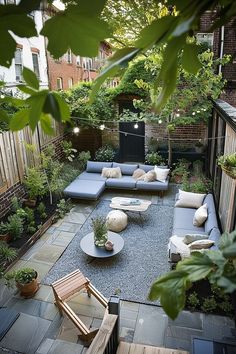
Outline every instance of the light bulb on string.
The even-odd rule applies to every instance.
[[[105,125],[103,124],[100,125],[100,130],[104,130],[105,129]]]
[[[77,126],[76,125],[73,129],[73,133],[78,134],[80,132],[80,128]]]
[[[134,126],[135,129],[138,129],[139,125],[138,127],[138,123],[135,123]]]
[[[5,98],[5,95],[3,94],[1,94],[0,98],[3,99]]]
[[[194,112],[192,112],[193,117],[195,115],[197,114]]]
[[[180,117],[180,114],[178,113],[176,113],[176,117]]]
[[[162,119],[159,119],[158,122],[160,124],[162,124]]]

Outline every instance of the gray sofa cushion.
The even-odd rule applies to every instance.
[[[64,191],[64,194],[69,197],[79,198],[88,199],[97,199],[104,190],[105,188],[105,182],[103,181],[99,181],[83,180],[78,178],[72,182]]]
[[[86,172],[93,173],[101,173],[103,168],[103,167],[107,167],[108,168],[112,167],[112,162],[100,162],[92,161],[88,161],[87,164]]]
[[[106,181],[106,186],[109,187],[115,188],[134,189],[136,185],[136,181],[130,176],[124,176],[121,178],[108,178]]]
[[[199,230],[197,231],[188,229],[180,228],[173,228],[172,233],[172,235],[174,235],[178,236],[183,237],[187,234],[196,234],[205,235],[207,239],[208,235],[208,234],[203,231],[205,230]]]
[[[169,180],[168,178],[165,182],[153,181],[154,182],[137,181],[136,186],[137,189],[140,190],[167,190],[168,188]]]
[[[203,203],[207,203],[208,211],[208,217],[204,225],[205,227],[205,233],[206,231],[209,235],[213,228],[218,228],[218,224],[215,207],[213,195],[212,194],[208,194],[205,198]]]
[[[217,228],[213,228],[210,233],[209,235],[209,239],[215,241],[215,243],[211,248],[211,250],[217,250],[218,248],[218,246],[221,234],[219,229]]]
[[[102,176],[100,173],[89,173],[85,171],[81,173],[78,177],[80,179],[85,180],[106,181],[107,178],[103,177]]]
[[[193,218],[196,211],[196,210],[197,209],[175,207],[177,208],[174,208],[174,215],[173,228],[176,232],[177,229],[183,229],[190,230],[187,232],[192,233],[205,233],[205,231],[204,227],[198,227],[193,225]],[[174,235],[174,234],[178,235],[179,234],[175,232],[171,233]]]
[[[134,164],[121,164],[114,162],[113,161],[112,167],[120,167],[122,175],[127,175],[132,176],[134,171],[138,168],[138,165],[136,164],[132,165]]]

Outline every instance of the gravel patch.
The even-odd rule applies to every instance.
[[[43,279],[42,283],[49,284],[78,268],[82,271],[85,276],[89,278],[95,287],[107,297],[117,293],[123,300],[135,301],[143,303],[150,303],[147,299],[148,292],[152,283],[156,278],[169,270],[169,266],[167,254],[167,249],[168,241],[172,231],[173,213],[173,205],[151,205],[146,213],[142,214],[144,223],[142,228],[140,225],[140,220],[138,214],[130,214],[127,228],[119,234],[124,238],[125,244],[123,250],[117,255],[108,259],[94,259],[84,254],[80,247],[80,241],[83,236],[92,231],[91,222],[91,217],[102,216],[106,216],[110,210],[109,201],[101,201],[96,207],[59,259],[50,270],[47,276]]]

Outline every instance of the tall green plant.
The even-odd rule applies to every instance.
[[[45,184],[46,186],[46,179],[44,173],[37,167],[31,167],[33,168],[28,168],[26,175],[23,182],[27,189],[29,197],[32,199],[36,199],[45,195],[46,193]]]
[[[230,233],[225,233],[221,236],[220,241],[219,250],[206,250],[203,252],[193,252],[189,258],[181,261],[177,264],[176,269],[158,278],[151,287],[149,294],[149,299],[153,301],[159,299],[165,311],[170,318],[175,319],[185,306],[186,298],[186,291],[190,288],[193,283],[203,279],[208,278],[211,284],[215,284],[225,291],[225,293],[231,293],[236,290],[236,230]]]

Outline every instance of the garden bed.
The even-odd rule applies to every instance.
[[[235,315],[234,308],[232,301],[232,297],[228,294],[223,293],[221,289],[215,286],[211,286],[211,285],[207,280],[203,280],[193,284],[191,288],[187,291],[186,296],[186,310],[193,311],[202,312],[217,315],[228,316],[234,319]]]

